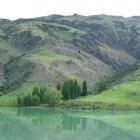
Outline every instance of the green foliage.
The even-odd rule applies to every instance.
[[[22,96],[24,97],[18,96],[17,99],[17,105],[22,106],[35,106],[40,104],[40,98],[36,95],[28,95],[26,96]]]
[[[43,97],[43,96],[46,92],[47,91],[46,88],[42,87],[40,89],[36,87],[34,87],[32,94],[33,95],[35,95],[39,97],[40,99],[41,102]]]
[[[50,106],[56,106],[60,105],[62,96],[61,92],[51,88],[46,89],[45,87],[39,87],[41,88],[35,87],[34,86],[32,93],[32,94],[24,96],[18,96],[17,99],[17,105],[22,106],[36,106],[42,104],[48,104]]]
[[[59,106],[61,104],[61,100],[62,96],[60,92],[56,91],[52,92],[48,92],[44,97],[46,99],[42,99],[45,100],[48,105],[52,107],[57,106]]]
[[[34,87],[32,94],[33,95],[39,96],[40,94],[40,92],[38,88],[36,87]]]
[[[67,100],[70,99],[70,82],[69,81],[65,81],[62,86],[62,91],[63,99]]]
[[[47,95],[47,93],[42,96],[41,104],[48,104]]]
[[[74,85],[73,90],[75,95],[73,96],[76,98],[80,96],[81,92],[80,90],[81,90],[79,85],[78,84],[77,80],[75,78],[74,83],[73,87]]]
[[[23,98],[19,97],[17,97],[17,103],[19,106],[23,105]]]
[[[64,82],[62,86],[62,91],[63,99],[65,100],[74,99],[80,96],[81,94],[81,89],[79,85],[78,84],[77,80],[76,79],[74,80],[69,80]]]
[[[31,95],[30,102],[31,107],[32,106],[36,106],[40,104],[40,99],[37,95],[33,95],[32,97]]]
[[[61,91],[61,84],[59,84],[61,83],[57,84],[57,88],[56,86],[57,90]]]
[[[43,97],[47,91],[46,88],[42,87],[40,89],[39,95],[41,103],[43,99]]]
[[[87,94],[87,85],[86,81],[83,81],[82,92],[82,96],[86,96]]]

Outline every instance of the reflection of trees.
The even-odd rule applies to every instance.
[[[79,112],[72,112],[64,110],[47,110],[43,109],[23,108],[19,108],[12,111],[10,109],[9,113],[4,114],[4,111],[1,111],[0,116],[0,140],[47,140],[45,139],[52,140],[59,140],[61,139],[66,140],[70,140],[74,139],[79,140],[94,140],[92,139],[99,140],[139,140],[139,136],[137,137],[135,133],[129,131],[125,131],[119,128],[113,126],[109,124],[104,121],[100,120],[78,117],[79,116],[85,116],[77,113]],[[130,121],[131,119],[128,122],[128,119],[133,117],[131,114],[129,118],[128,117],[123,121],[127,121],[126,125],[130,125],[135,122]],[[139,117],[138,115],[135,119],[136,123],[139,124]],[[112,116],[116,115],[118,114],[112,114],[114,115]]]
[[[86,128],[86,118],[82,118],[82,129],[85,130]]]
[[[74,116],[71,116],[64,114],[62,116],[62,126],[64,129],[76,131],[75,130],[79,127],[83,129],[87,128],[86,127],[86,118],[82,118]]]
[[[60,123],[61,116],[61,112],[53,110],[38,109],[28,108],[19,108],[17,111],[17,115],[25,118],[26,119],[31,121],[33,125],[37,126],[42,125],[50,126],[51,125],[59,125]]]
[[[65,113],[62,111],[40,109],[26,108],[18,108],[17,111],[17,116],[20,116],[32,122],[33,125],[37,126],[41,125],[45,125],[49,127],[53,126],[60,127],[62,125],[63,128],[66,129],[73,130],[73,131],[77,129],[78,127],[84,130],[85,128],[86,130],[86,118],[76,117],[78,116],[72,116],[66,113]],[[62,123],[61,121],[62,119]]]

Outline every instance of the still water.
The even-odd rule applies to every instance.
[[[24,108],[10,108],[0,107],[0,140],[140,140],[140,112],[133,111],[127,112],[126,111],[120,112],[101,112],[87,111],[73,110],[47,109]]]

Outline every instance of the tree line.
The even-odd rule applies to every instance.
[[[63,96],[64,101],[65,100],[74,99],[80,96],[86,96],[87,94],[87,82],[85,81],[83,81],[82,88],[81,87],[78,83],[76,79],[74,80],[70,80],[64,81],[64,83],[62,85],[60,84],[57,85],[57,90],[60,90]]]
[[[50,106],[56,106],[60,105],[61,101],[61,99],[65,100],[74,99],[81,96],[86,96],[88,92],[87,91],[87,82],[85,81],[83,81],[82,86],[80,86],[76,79],[74,80],[70,80],[64,81],[62,85],[61,84],[57,84],[57,86],[53,91],[51,86],[51,88],[39,87],[41,88],[35,87],[33,88],[32,93],[22,96],[18,96],[17,99],[17,105],[22,106],[36,106],[42,104],[46,104]],[[57,87],[57,91],[56,89]]]
[[[61,102],[61,97],[62,99],[61,93],[55,90],[47,90],[46,88],[42,87],[40,88],[34,87],[32,93],[33,94],[29,94],[25,96],[18,96],[17,99],[17,104],[20,106],[35,106],[41,104],[48,104],[48,106],[56,106],[60,104]]]
[[[32,92],[33,93],[25,96],[18,96],[17,99],[17,104],[21,106],[33,106],[38,105],[43,101],[43,97],[46,91],[46,88],[41,87],[41,88],[34,87]]]

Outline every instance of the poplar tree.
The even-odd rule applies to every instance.
[[[86,81],[83,81],[82,92],[82,96],[86,96],[87,94],[87,85]]]

